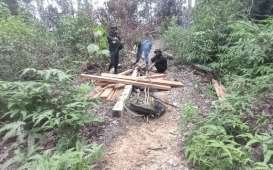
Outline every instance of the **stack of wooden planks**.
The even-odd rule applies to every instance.
[[[120,96],[126,85],[130,85],[142,88],[147,88],[159,90],[169,90],[173,87],[179,87],[183,85],[181,82],[173,81],[166,80],[166,74],[157,74],[155,73],[151,75],[147,76],[137,76],[137,71],[132,69],[118,74],[103,73],[99,76],[95,75],[81,74],[81,78],[93,81],[95,84],[95,90],[89,95],[94,98],[95,98],[99,97],[106,100],[115,100]],[[132,73],[133,71],[136,72],[135,75],[129,76],[128,74]]]
[[[131,69],[126,71],[119,74],[102,73],[100,76],[96,75],[81,74],[81,78],[84,80],[91,80],[95,85],[95,90],[91,92],[89,96],[92,98],[97,98],[99,97],[107,101],[117,101],[115,105],[112,110],[115,112],[122,112],[124,108],[124,104],[126,100],[130,97],[133,87],[133,86],[141,88],[147,88],[157,90],[165,90],[163,91],[170,90],[174,87],[180,87],[184,85],[181,82],[166,80],[167,74],[158,74],[154,73],[147,76],[138,76],[138,68],[133,69],[135,70]]]

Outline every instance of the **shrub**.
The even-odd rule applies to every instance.
[[[62,152],[47,153],[34,155],[30,159],[30,163],[27,163],[20,168],[23,169],[27,169],[52,170],[61,170],[65,169],[80,170],[88,170],[92,169],[92,164],[97,160],[101,158],[103,153],[102,150],[102,146],[100,145],[84,145],[78,142],[75,148],[73,148],[69,149],[62,153]]]
[[[268,18],[259,23],[249,19],[250,10],[249,5],[254,5],[247,0],[243,1],[229,1],[225,0],[217,1],[202,0],[197,2],[193,17],[193,25],[186,29],[183,29],[175,25],[171,25],[164,35],[167,44],[178,56],[177,60],[183,63],[202,63],[215,70],[219,75],[227,88],[225,98],[217,102],[212,109],[212,113],[205,119],[197,119],[198,115],[193,117],[182,115],[182,119],[188,122],[196,125],[187,141],[185,148],[187,157],[200,169],[219,169],[223,170],[234,169],[272,169],[272,148],[270,140],[272,140],[272,111],[271,107],[272,103],[273,80],[272,39],[273,28],[272,18]],[[186,113],[192,114],[191,109],[185,107]],[[254,159],[259,155],[259,159]]]
[[[5,102],[1,103],[6,107],[1,107],[1,115],[2,123],[0,127],[0,134],[3,138],[3,142],[14,139],[16,139],[15,145],[10,147],[10,152],[14,151],[14,149],[21,145],[26,145],[29,138],[33,138],[37,141],[41,140],[38,136],[50,131],[55,131],[56,134],[60,144],[59,151],[65,151],[71,148],[75,148],[76,143],[79,139],[79,128],[87,123],[96,122],[101,122],[102,120],[87,110],[96,105],[96,101],[90,101],[85,94],[90,91],[91,88],[85,85],[78,87],[74,86],[70,80],[70,76],[61,71],[55,69],[49,70],[26,69],[23,73],[21,77],[29,81],[8,82],[0,81],[0,97]],[[68,153],[69,154],[78,156],[83,155],[71,149]],[[69,141],[65,144],[62,140],[66,136],[70,136]],[[34,141],[33,145],[38,143]],[[21,164],[23,162],[15,162]]]

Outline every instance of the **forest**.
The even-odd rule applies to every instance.
[[[105,0],[100,7],[97,1],[89,0],[0,0],[0,169],[55,170],[125,169],[141,169],[154,170],[158,169],[213,170],[273,170],[273,10],[273,0],[267,0]],[[160,93],[162,99],[168,99],[166,113],[157,119],[148,122],[135,118],[128,112],[123,113],[121,118],[113,118],[109,110],[113,103],[105,101],[99,97],[93,98],[87,95],[97,90],[96,83],[79,79],[82,73],[102,74],[106,72],[112,55],[108,42],[109,30],[114,24],[117,28],[124,46],[120,54],[120,70],[131,69],[136,53],[137,44],[147,32],[153,37],[153,49],[160,48],[168,60],[168,68],[165,75],[168,79],[181,82],[183,87]],[[224,87],[224,96],[219,97],[214,85],[214,79]],[[139,89],[134,86],[131,98],[137,96]],[[160,79],[154,82],[168,81]]]

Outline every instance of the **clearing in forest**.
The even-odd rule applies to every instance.
[[[110,120],[109,126],[105,131],[101,139],[107,143],[106,152],[104,159],[98,169],[121,170],[136,170],[140,169],[147,170],[155,170],[160,169],[173,170],[190,169],[186,160],[183,155],[183,136],[186,135],[186,131],[181,135],[180,121],[181,115],[181,108],[187,104],[192,103],[199,107],[199,113],[205,114],[209,111],[212,100],[208,97],[207,88],[207,82],[199,76],[195,75],[192,69],[188,67],[178,68],[173,65],[174,64],[169,62],[170,66],[167,73],[170,80],[176,80],[181,82],[185,85],[181,88],[175,88],[167,92],[157,92],[155,96],[178,107],[168,106],[164,115],[157,119],[146,122],[144,119],[137,117],[133,114],[127,112],[122,115],[121,118]],[[155,47],[159,46],[157,41]]]

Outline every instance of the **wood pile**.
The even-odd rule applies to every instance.
[[[138,68],[135,69],[131,69],[126,71],[119,74],[103,73],[99,76],[86,74],[81,74],[81,78],[84,80],[88,80],[92,81],[95,85],[95,90],[88,95],[92,98],[97,98],[99,97],[107,101],[117,101],[116,105],[113,107],[113,111],[122,112],[123,110],[125,101],[130,97],[133,87],[138,87],[143,89],[147,88],[155,90],[161,90],[165,91],[170,90],[175,87],[180,87],[184,85],[181,82],[166,80],[167,74],[160,74],[154,73],[147,76],[138,76]]]

